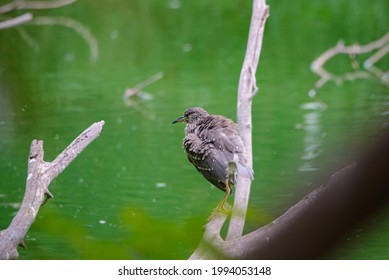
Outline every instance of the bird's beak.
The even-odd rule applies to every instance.
[[[187,120],[187,118],[183,116],[182,116],[178,118],[171,123],[174,124],[180,122],[186,122]]]

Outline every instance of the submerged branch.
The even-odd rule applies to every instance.
[[[311,65],[311,71],[319,76],[320,78],[315,84],[313,89],[311,90],[313,95],[317,89],[321,88],[324,84],[331,80],[340,83],[346,80],[353,80],[363,78],[370,78],[372,74],[377,75],[385,85],[389,85],[389,80],[387,72],[383,71],[374,65],[385,56],[389,53],[389,32],[379,39],[363,45],[355,44],[348,46],[345,45],[343,41],[339,41],[337,45],[327,50],[314,60]],[[325,69],[324,65],[334,57],[342,54],[350,57],[351,61],[351,65],[354,71],[338,74],[333,73]],[[371,52],[376,51],[362,63],[364,69],[361,69],[355,59],[357,55]]]

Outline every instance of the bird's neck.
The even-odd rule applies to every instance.
[[[185,128],[185,130],[186,134],[195,133],[196,129],[198,126],[198,124],[196,123],[188,123]]]

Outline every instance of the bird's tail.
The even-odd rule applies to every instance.
[[[229,168],[230,172],[235,173],[235,175],[241,176],[250,179],[252,182],[254,179],[254,172],[252,168],[244,165],[238,161],[230,161],[229,164]]]
[[[252,168],[247,166],[245,166],[239,162],[236,163],[238,176],[240,175],[241,176],[250,179],[252,182],[254,179],[254,172]]]

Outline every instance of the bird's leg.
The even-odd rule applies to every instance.
[[[230,212],[229,209],[227,209],[225,205],[229,196],[231,192],[231,188],[230,185],[229,180],[227,180],[226,185],[226,192],[223,198],[219,204],[218,205],[216,209],[221,212],[227,214],[225,215],[229,215]]]
[[[220,213],[222,213],[228,216],[230,214],[230,210],[226,207],[227,200],[231,192],[230,182],[229,177],[226,181],[225,185],[226,185],[226,192],[223,198],[218,205],[213,211],[210,217],[209,216],[209,220],[216,214],[219,212]]]

